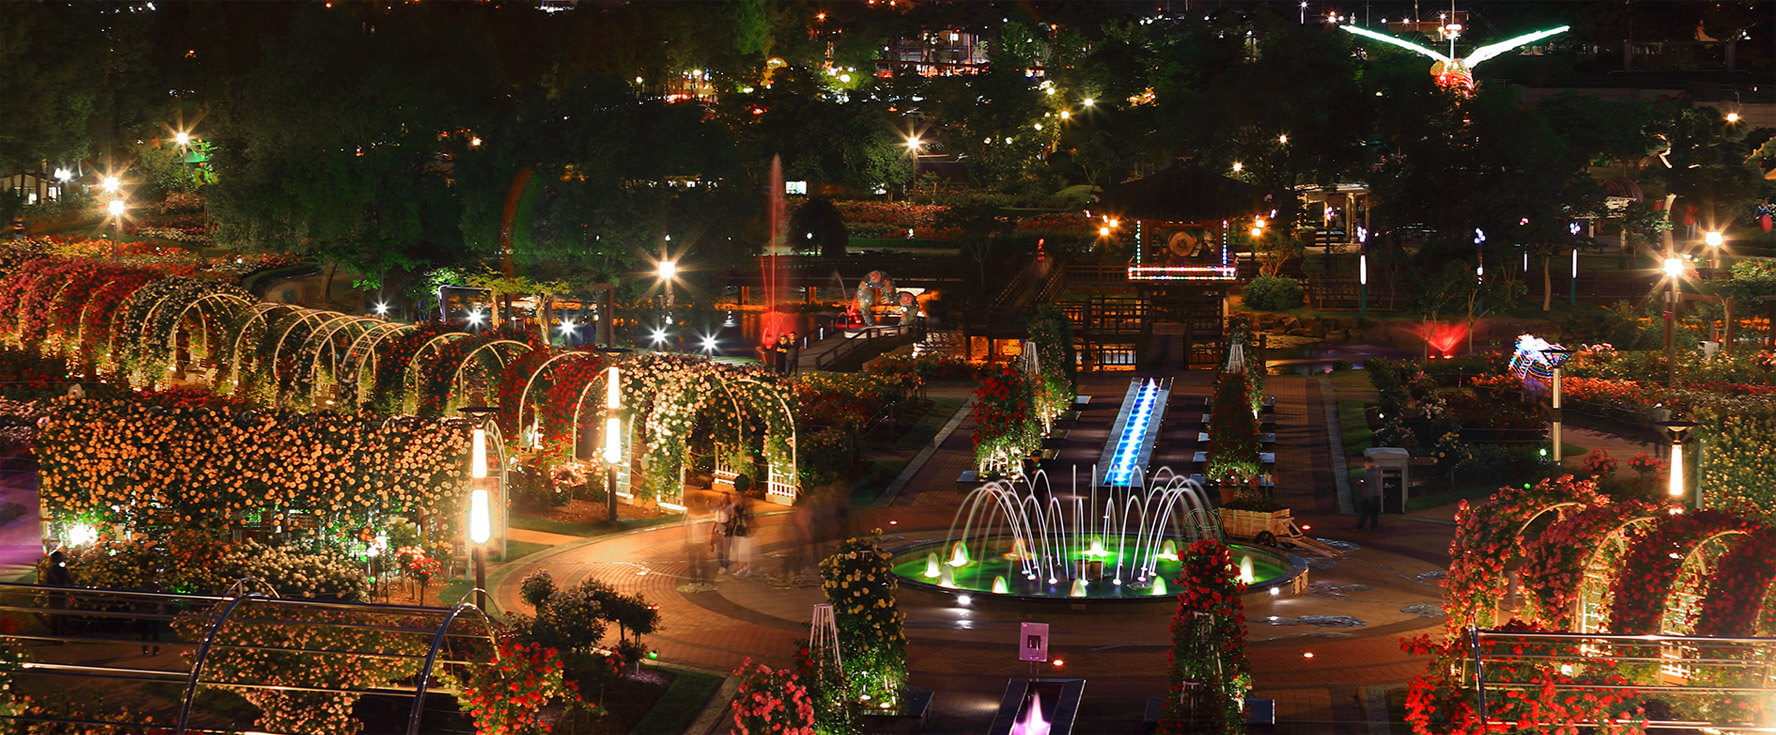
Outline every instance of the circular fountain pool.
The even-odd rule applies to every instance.
[[[1026,565],[1024,556],[1011,549],[978,557],[966,550],[959,566],[953,546],[941,538],[917,543],[898,549],[893,558],[894,571],[906,585],[956,592],[987,593],[1015,598],[1104,599],[1168,599],[1179,591],[1171,588],[1181,571],[1175,544],[1162,544],[1150,568],[1133,563],[1133,539],[1124,538],[1122,554],[1116,554],[1116,538],[1111,538],[1109,550],[1100,539],[1097,544],[1077,544],[1062,550],[1071,574],[1048,577]],[[1287,585],[1306,568],[1301,561],[1265,548],[1233,543],[1228,547],[1250,592]]]
[[[1166,471],[1148,487],[1093,487],[1057,495],[1041,472],[1029,481],[996,481],[972,490],[963,498],[947,535],[896,550],[893,570],[911,586],[1021,598],[1080,599],[1166,599],[1177,591],[1168,588],[1180,576],[1179,552],[1196,540],[1223,540],[1218,514],[1195,482]],[[1240,578],[1253,590],[1281,587],[1306,573],[1302,561],[1260,547],[1230,544]]]

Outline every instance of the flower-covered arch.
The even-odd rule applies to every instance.
[[[1681,597],[1694,595],[1698,586],[1707,587],[1712,576],[1694,567],[1710,564],[1729,539],[1766,528],[1766,524],[1751,517],[1727,511],[1705,509],[1664,515],[1652,523],[1629,531],[1629,550],[1620,563],[1612,589],[1606,629],[1615,634],[1683,634],[1692,624],[1688,602]]]
[[[1776,636],[1776,552],[1776,527],[1767,527],[1740,537],[1734,547],[1716,561],[1715,574],[1724,579],[1736,580],[1737,584],[1727,585],[1721,584],[1711,585],[1696,611],[1693,628],[1697,635],[1726,636]]]
[[[657,381],[641,382],[625,373],[625,389],[633,395],[637,387],[652,393],[642,425],[646,448],[642,493],[669,506],[681,506],[684,462],[689,436],[701,416],[710,412],[719,442],[742,452],[750,449],[748,426],[762,427],[760,449],[768,464],[767,495],[780,502],[793,502],[798,490],[795,448],[795,419],[787,388],[760,372],[698,360],[667,368]]]
[[[1592,481],[1568,475],[1553,479],[1546,479],[1529,487],[1506,487],[1475,507],[1462,500],[1456,515],[1457,531],[1450,545],[1451,565],[1445,584],[1446,627],[1452,632],[1471,627],[1492,627],[1497,621],[1497,603],[1508,580],[1506,569],[1522,558],[1524,533],[1537,518],[1548,512],[1559,512],[1604,502]]]
[[[1569,513],[1545,530],[1528,549],[1520,575],[1536,618],[1558,629],[1566,629],[1575,622],[1596,615],[1595,605],[1607,596],[1607,584],[1600,584],[1620,555],[1627,531],[1636,525],[1650,522],[1665,510],[1650,503],[1631,500],[1587,507],[1575,513]],[[1590,596],[1580,594],[1588,587],[1594,590]],[[1580,604],[1583,598],[1591,607]]]

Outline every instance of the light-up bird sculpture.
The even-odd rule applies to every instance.
[[[1343,29],[1357,35],[1386,43],[1422,54],[1436,60],[1430,71],[1440,87],[1456,89],[1463,94],[1470,94],[1475,86],[1472,69],[1481,63],[1501,55],[1508,51],[1567,31],[1571,26],[1565,26],[1529,33],[1477,48],[1464,58],[1454,58],[1453,53],[1453,40],[1451,54],[1447,55],[1431,48],[1389,35],[1352,25],[1344,25]]]

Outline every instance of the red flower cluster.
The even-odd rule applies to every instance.
[[[548,732],[550,727],[542,718],[542,710],[550,701],[567,700],[578,703],[580,696],[572,682],[564,679],[562,662],[556,649],[504,639],[500,642],[498,661],[476,672],[458,696],[458,707],[474,719],[477,735],[525,735]]]

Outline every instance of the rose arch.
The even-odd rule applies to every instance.
[[[1498,619],[1497,605],[1508,582],[1507,568],[1522,558],[1524,552],[1523,535],[1544,513],[1574,510],[1603,502],[1592,481],[1567,475],[1556,479],[1546,479],[1532,486],[1503,488],[1481,504],[1470,506],[1463,500],[1456,517],[1457,530],[1450,547],[1452,560],[1446,584],[1445,605],[1448,629],[1453,632],[1470,627],[1492,627]]]
[[[780,503],[792,503],[798,493],[795,420],[786,389],[757,372],[719,366],[707,362],[689,364],[654,385],[653,410],[646,418],[644,432],[646,451],[642,492],[668,506],[681,506],[685,460],[690,435],[702,416],[710,417],[720,457],[724,459],[729,452],[762,453],[767,463],[767,497]],[[756,444],[748,426],[761,427]]]

